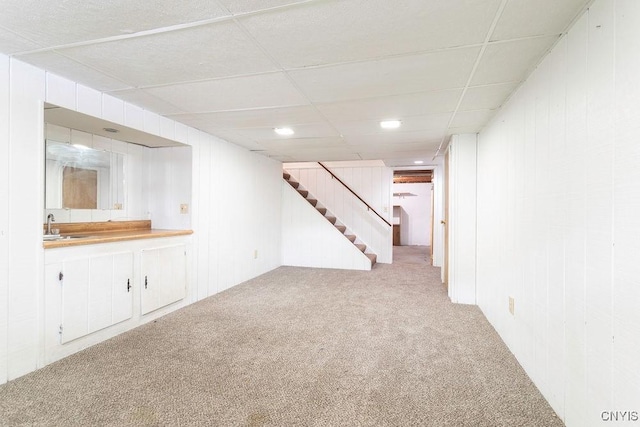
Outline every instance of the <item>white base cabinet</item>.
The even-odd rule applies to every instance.
[[[50,249],[45,250],[44,332],[42,339],[43,347],[40,359],[40,367],[143,324],[184,306],[192,293],[189,288],[189,270],[190,236],[170,237]]]

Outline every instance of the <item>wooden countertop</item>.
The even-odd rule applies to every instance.
[[[152,229],[150,230],[138,230],[128,231],[106,232],[96,232],[89,235],[83,234],[76,238],[66,238],[66,236],[58,240],[43,241],[43,246],[45,249],[74,246],[115,242],[132,240],[189,235],[194,232],[191,230],[168,230]],[[79,236],[70,234],[67,236]]]
[[[42,241],[45,249],[116,242],[132,240],[179,236],[192,234],[193,230],[176,230],[150,229],[150,221],[138,222],[130,221],[119,223],[90,223],[68,224],[59,224],[56,228],[60,228],[62,238],[55,240]]]

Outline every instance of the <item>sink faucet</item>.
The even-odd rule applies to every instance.
[[[51,222],[55,222],[55,220],[54,215],[50,213],[47,217],[47,230],[46,234],[49,235],[51,235]]]

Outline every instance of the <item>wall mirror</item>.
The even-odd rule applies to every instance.
[[[46,139],[45,179],[45,209],[98,209],[103,210],[124,208],[124,156],[119,153],[93,149],[85,146]]]

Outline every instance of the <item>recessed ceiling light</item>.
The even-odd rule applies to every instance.
[[[286,128],[275,128],[274,130],[278,135],[285,136],[293,135],[294,133],[293,129],[284,127]]]
[[[422,164],[425,162],[421,160],[417,160],[413,162],[415,163],[413,164]]]
[[[104,131],[111,133],[118,133],[119,131],[118,129],[112,128],[103,128]]]
[[[384,129],[394,129],[399,128],[401,124],[401,120],[386,120],[380,122],[380,126]]]

